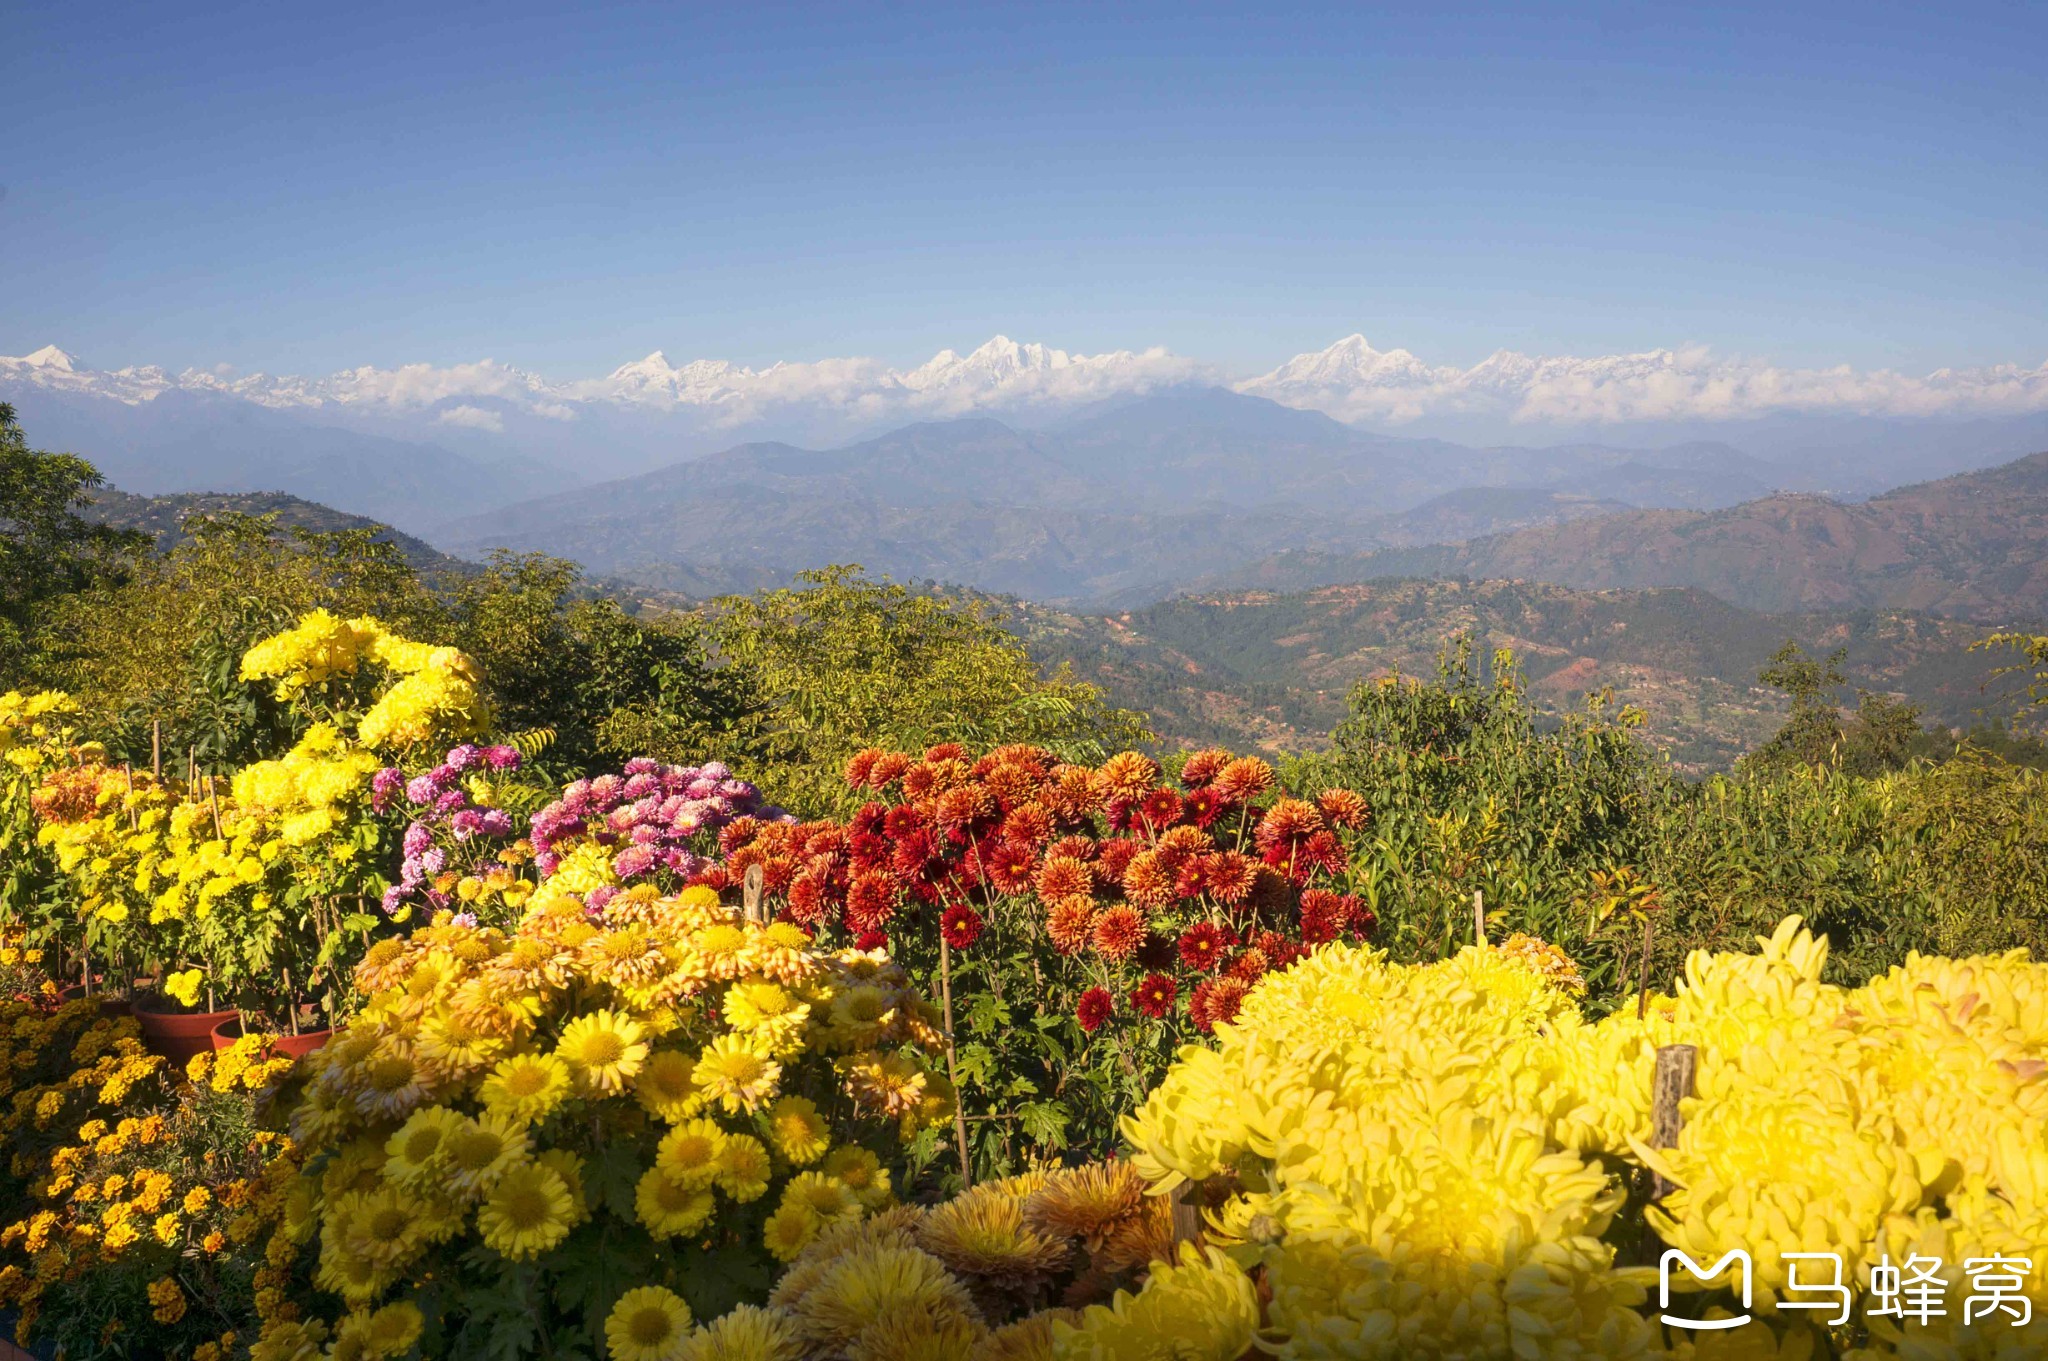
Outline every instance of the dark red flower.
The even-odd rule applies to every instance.
[[[1211,922],[1199,922],[1181,934],[1178,946],[1181,959],[1187,968],[1207,973],[1220,963],[1225,952],[1237,942],[1229,930]]]
[[[1170,936],[1148,933],[1133,959],[1138,966],[1150,972],[1162,972],[1173,968],[1177,961],[1176,940]]]
[[[1257,862],[1238,851],[1220,851],[1204,857],[1203,877],[1207,888],[1220,902],[1231,905],[1242,902],[1251,892],[1256,882],[1258,870]]]
[[[850,759],[846,768],[845,777],[849,786],[856,789],[864,787],[868,784],[875,763],[884,753],[878,749],[863,749]]]
[[[1166,828],[1179,821],[1183,808],[1183,802],[1180,796],[1170,789],[1160,788],[1146,795],[1140,805],[1140,812],[1144,820],[1155,832]]]
[[[1223,801],[1211,790],[1203,788],[1192,791],[1182,799],[1182,816],[1194,826],[1205,829],[1213,825],[1224,809]]]
[[[1180,770],[1180,782],[1190,790],[1199,789],[1207,785],[1232,759],[1229,751],[1219,748],[1210,748],[1195,752],[1187,757]]]
[[[1045,851],[1046,858],[1063,857],[1085,862],[1092,860],[1097,852],[1097,845],[1091,837],[1070,834],[1055,841]]]
[[[1229,1023],[1236,1019],[1244,997],[1248,989],[1245,983],[1235,978],[1223,977],[1205,980],[1196,987],[1190,998],[1190,1015],[1199,1029],[1208,1033],[1217,1024]]]
[[[790,887],[787,906],[789,918],[801,924],[815,923],[824,915],[828,905],[826,883],[818,876],[806,873],[797,877]]]
[[[1317,945],[1336,940],[1344,931],[1350,915],[1344,898],[1327,889],[1311,888],[1301,894],[1299,909],[1299,930],[1302,941],[1309,945]]]
[[[903,836],[896,841],[891,857],[891,863],[897,872],[905,876],[919,875],[925,871],[927,864],[940,854],[939,839],[928,829],[920,828]]]
[[[881,803],[872,801],[863,805],[849,821],[847,829],[849,839],[879,833],[883,830],[888,808]]]
[[[1100,874],[1108,881],[1120,883],[1131,860],[1147,849],[1143,842],[1130,838],[1116,838],[1104,842],[1099,846],[1095,863]]]
[[[863,952],[887,948],[889,941],[886,932],[877,929],[861,932],[855,939],[855,948]]]
[[[846,908],[847,927],[857,935],[877,931],[891,919],[901,899],[901,886],[891,875],[877,871],[865,871],[854,878],[848,890]]]
[[[1006,840],[1023,845],[1028,849],[1040,846],[1050,839],[1053,828],[1052,815],[1040,804],[1033,802],[1021,804],[1011,809],[1002,821],[1001,830]]]
[[[1264,952],[1254,946],[1241,951],[1231,962],[1227,970],[1227,976],[1249,984],[1254,983],[1267,972],[1270,961]]]
[[[1086,991],[1079,1000],[1076,1011],[1077,1020],[1084,1031],[1092,1034],[1114,1013],[1114,1002],[1110,993],[1104,988],[1097,986]]]
[[[1034,853],[1029,845],[1003,839],[983,843],[980,849],[980,858],[990,884],[1000,893],[1015,895],[1025,893],[1031,888],[1037,866]]]
[[[849,860],[855,868],[865,869],[886,867],[890,862],[893,854],[894,844],[890,838],[879,833],[862,833],[851,837],[848,847]]]
[[[1344,901],[1347,905],[1347,928],[1361,940],[1369,939],[1375,932],[1377,927],[1377,918],[1373,911],[1354,895],[1345,895]]]
[[[955,950],[966,950],[975,944],[984,929],[983,919],[970,907],[962,904],[955,904],[944,911],[941,918],[941,933],[949,947]]]
[[[901,838],[924,826],[924,818],[917,808],[905,804],[887,810],[881,821],[881,830],[890,838]]]
[[[1134,1007],[1148,1017],[1161,1018],[1168,1014],[1174,1007],[1178,991],[1176,982],[1170,977],[1160,973],[1154,973],[1149,975],[1134,988],[1131,998]]]

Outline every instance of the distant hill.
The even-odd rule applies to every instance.
[[[1253,588],[1290,591],[1390,575],[1538,580],[1587,589],[1693,587],[1757,611],[1880,609],[1925,611],[1990,623],[2048,614],[2048,452],[1993,468],[1902,488],[1854,505],[1811,495],[1777,495],[1714,511],[1630,510],[1479,537],[1464,543],[1337,554],[1308,547],[1194,584],[1196,590]]]
[[[93,493],[93,503],[82,512],[89,519],[122,528],[139,530],[151,536],[160,552],[169,550],[187,537],[183,526],[189,518],[229,512],[253,515],[276,514],[282,526],[323,532],[365,528],[377,530],[379,539],[396,544],[409,562],[424,574],[457,573],[473,569],[473,565],[440,552],[421,540],[364,517],[336,510],[329,506],[280,492],[186,493],[144,496],[105,486]]]
[[[1570,520],[1638,504],[1713,505],[1716,485],[1732,497],[1754,490],[1740,453],[1708,445],[1649,452],[1583,445],[1557,449],[1482,449],[1369,435],[1317,414],[1213,388],[1177,388],[1083,412],[1052,430],[1022,431],[988,418],[922,423],[839,449],[810,450],[779,443],[746,444],[649,473],[452,520],[427,536],[450,551],[474,557],[500,546],[553,553],[646,585],[684,591],[751,589],[830,561],[853,561],[900,578],[937,578],[1040,600],[1075,602],[1159,597],[1202,575],[1236,570],[1283,551],[1344,555]]]
[[[1392,670],[1428,675],[1446,638],[1470,630],[1485,653],[1504,645],[1518,652],[1537,701],[1556,711],[1575,706],[1586,692],[1608,686],[1649,713],[1647,732],[1686,771],[1724,768],[1776,730],[1787,712],[1783,697],[1754,683],[1769,653],[1790,637],[1819,654],[1844,646],[1851,685],[1905,696],[1926,706],[1929,718],[1961,729],[1973,726],[2004,690],[1985,688],[1994,661],[1966,650],[1985,630],[1965,623],[1912,612],[1868,610],[1767,615],[1738,608],[1696,589],[1586,591],[1526,582],[1382,580],[1291,594],[1249,591],[1183,597],[1144,608],[1101,614],[1068,613],[1022,604],[1013,607],[1014,626],[1047,664],[1070,663],[1081,677],[1103,684],[1119,703],[1146,710],[1170,743],[1222,742],[1293,751],[1317,745],[1346,713],[1346,695],[1355,681]]]

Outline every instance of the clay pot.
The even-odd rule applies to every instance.
[[[267,1047],[274,1054],[295,1059],[300,1058],[321,1047],[332,1037],[332,1031],[328,1029],[302,1030],[298,1035],[283,1035],[275,1037]],[[215,1050],[226,1050],[242,1037],[243,1033],[240,1017],[231,1013],[228,1019],[215,1026],[211,1033],[212,1045]]]
[[[117,1017],[131,1014],[131,999],[98,991],[88,994],[83,984],[73,984],[60,989],[57,996],[60,1004],[90,998],[98,1001],[100,1012],[103,1017]]]
[[[180,1069],[194,1056],[214,1049],[212,1030],[226,1020],[239,1018],[234,1011],[187,1013],[160,1012],[147,1009],[149,1003],[162,1000],[154,997],[139,998],[133,1013],[140,1026],[145,1046],[152,1052],[162,1056]]]

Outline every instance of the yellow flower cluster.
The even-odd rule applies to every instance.
[[[735,1356],[760,1361],[973,1357],[980,1361],[1052,1361],[1055,1336],[1092,1321],[1093,1356],[1120,1357],[1236,1356],[1248,1347],[1259,1318],[1253,1289],[1244,1275],[1152,1264],[1173,1259],[1171,1216],[1163,1199],[1144,1195],[1144,1184],[1126,1161],[1026,1174],[983,1184],[932,1208],[899,1205],[829,1231],[795,1257],[763,1307],[743,1306],[698,1329],[657,1290],[621,1300],[608,1329],[613,1361],[714,1361]],[[1124,1289],[1149,1269],[1152,1284],[1141,1296]]]
[[[842,1121],[863,1117],[905,1139],[951,1115],[951,1092],[903,1050],[941,1043],[933,1012],[885,955],[821,951],[794,925],[748,923],[707,888],[661,898],[650,886],[626,890],[592,913],[576,895],[551,887],[538,893],[515,931],[459,926],[446,916],[404,938],[378,942],[356,971],[366,1004],[351,1024],[305,1062],[306,1091],[291,1120],[308,1162],[281,1229],[281,1253],[317,1242],[316,1286],[345,1302],[343,1328],[360,1327],[393,1297],[406,1298],[470,1236],[502,1259],[529,1260],[556,1249],[586,1219],[656,1239],[705,1241],[727,1231],[737,1211],[783,1257],[889,1203],[890,1180],[873,1150],[838,1138]],[[260,1345],[287,1356],[286,1341],[325,1324],[273,1313]],[[593,1177],[620,1190],[596,1196]]]
[[[59,760],[69,745],[70,731],[67,720],[77,715],[76,706],[70,695],[60,691],[23,692],[10,691],[0,696],[0,758],[10,767],[6,773],[11,779],[32,778]]]
[[[322,608],[305,615],[295,627],[261,641],[244,653],[239,674],[244,681],[273,680],[278,698],[293,700],[307,691],[353,675],[364,662],[375,662],[397,678],[377,698],[356,724],[356,742],[369,749],[399,749],[435,741],[451,740],[482,730],[488,723],[488,710],[479,688],[483,677],[475,662],[456,648],[419,643],[392,633],[373,617],[343,621]]]
[[[1694,1345],[1653,1325],[1643,1301],[1656,1270],[1618,1266],[1613,1243],[1634,1237],[1623,1164],[1648,1165],[1678,1186],[1648,1218],[1665,1242],[1708,1264],[1737,1247],[1753,1256],[1756,1317],[1743,1345],[1811,1347],[1807,1316],[1779,1310],[1788,1289],[1786,1252],[1840,1253],[1858,1302],[1859,1356],[2020,1356],[2048,1345],[2048,1283],[2030,1278],[2034,1323],[1962,1330],[1966,1260],[2037,1256],[2048,1235],[2048,970],[2019,954],[1954,961],[1919,958],[1856,991],[1820,983],[1827,946],[1790,919],[1752,955],[1695,953],[1675,994],[1588,1025],[1568,1000],[1571,976],[1546,950],[1468,950],[1440,964],[1400,968],[1371,952],[1331,947],[1255,989],[1216,1050],[1189,1049],[1125,1130],[1157,1191],[1191,1180],[1230,1192],[1209,1223],[1233,1260],[1203,1267],[1223,1278],[1257,1265],[1270,1292],[1263,1346],[1282,1357],[1654,1355]],[[1916,1254],[1942,1258],[1956,1308],[1907,1332],[1872,1310],[1872,1269]],[[1697,1047],[1697,1085],[1676,1149],[1649,1148],[1656,1049],[1679,1043]],[[1061,1356],[1103,1355],[1089,1335],[1114,1333],[1110,1319],[1093,1318],[1061,1348]]]

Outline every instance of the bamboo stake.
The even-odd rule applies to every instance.
[[[1472,899],[1472,907],[1475,938],[1475,944],[1484,949],[1488,944],[1483,903],[1483,891],[1475,890]]]
[[[940,939],[940,956],[943,1014],[945,1026],[947,1073],[955,1095],[955,1129],[964,1190],[971,1189],[973,1184],[963,1105],[963,1095],[957,1078],[956,1049],[954,1038],[954,1017],[950,985],[950,947],[942,932]]]
[[[152,719],[152,772],[154,781],[161,784],[161,729],[160,720]]]
[[[188,791],[198,783],[198,772],[196,762],[196,745],[188,747],[188,758],[186,784]]]
[[[132,797],[134,793],[134,788],[132,770],[128,764],[124,763],[123,767],[124,777],[126,784],[126,792],[131,802],[127,809],[131,830],[136,830],[139,825],[136,812],[132,806]]]
[[[289,969],[281,966],[281,973],[285,988],[289,1022],[292,1035],[296,1037],[300,1032],[298,1021],[298,1005],[295,992],[292,986]]]
[[[218,841],[225,839],[217,791],[217,782],[215,776],[209,775],[206,782],[208,796],[211,806],[212,816]]]

